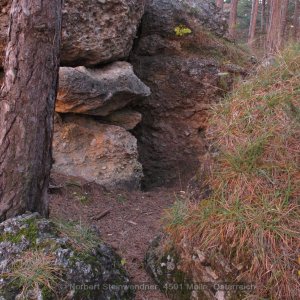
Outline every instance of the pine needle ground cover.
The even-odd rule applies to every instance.
[[[194,246],[211,254],[221,253],[240,269],[233,282],[253,282],[256,287],[254,294],[255,299],[294,299],[299,291],[299,245],[300,211],[299,207],[300,187],[300,48],[295,46],[287,49],[277,57],[272,65],[266,68],[261,67],[253,77],[241,83],[227,99],[212,109],[211,129],[208,135],[214,152],[214,161],[207,179],[212,191],[208,197],[197,204],[186,203],[180,222],[174,222],[172,212],[176,211],[176,221],[180,213],[172,208],[168,213],[168,223],[166,227],[179,250],[187,240]]]

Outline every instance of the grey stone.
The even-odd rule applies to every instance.
[[[144,8],[144,0],[108,0],[104,1],[94,0],[65,0],[63,10],[62,41],[61,62],[63,65],[76,66],[83,65],[88,66],[101,64],[126,58],[129,55]],[[10,7],[12,0],[1,0],[0,7],[0,65],[3,64],[3,55],[6,44],[8,29],[8,19]]]
[[[150,95],[150,89],[144,83],[140,81],[134,73],[131,65],[126,62],[116,62],[99,69],[88,69],[84,67],[79,67],[75,68],[65,67],[60,68],[60,77],[59,88],[56,105],[56,111],[64,113],[71,112],[91,115],[106,116],[114,111],[122,108],[131,102]]]
[[[90,231],[89,236],[94,236],[93,243],[88,247],[84,244],[77,244],[74,240],[74,236],[68,236],[64,230],[64,225],[55,223],[49,220],[43,219],[36,213],[29,213],[10,219],[0,224],[0,265],[3,266],[0,270],[0,298],[5,300],[22,299],[79,299],[96,300],[117,299],[121,300],[126,299],[134,299],[132,292],[126,289],[110,289],[104,287],[115,284],[119,284],[125,287],[129,284],[129,279],[121,263],[121,258],[112,251],[112,249],[102,242],[98,236],[89,229],[84,229]],[[25,286],[25,281],[20,281],[18,274],[22,269],[18,269],[22,263],[33,263],[26,260],[38,255],[45,257],[41,266],[55,267],[58,271],[54,274],[58,279],[55,284],[51,282],[53,290],[46,287],[41,281],[32,286]],[[30,271],[36,276],[33,265],[31,270],[28,270],[23,275],[33,280],[30,276]],[[72,230],[78,231],[82,225],[68,224],[68,228],[73,225]],[[84,285],[90,289],[84,289],[79,286]],[[41,243],[36,245],[37,238]],[[66,237],[64,239],[60,238],[62,234]],[[51,256],[52,260],[48,262],[47,261]],[[26,256],[29,252],[32,256]],[[17,260],[20,264],[14,264]],[[81,236],[83,242],[85,238]],[[47,276],[43,272],[42,276]]]

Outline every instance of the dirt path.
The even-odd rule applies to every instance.
[[[56,192],[50,195],[51,217],[56,217],[68,220],[80,221],[87,224],[96,226],[100,231],[102,239],[113,247],[123,259],[127,270],[131,278],[134,283],[154,283],[145,271],[143,267],[143,259],[150,242],[160,230],[162,212],[174,202],[175,197],[174,190],[166,189],[157,189],[150,192],[136,192],[110,193],[104,190],[99,185],[85,183],[77,179],[54,175],[54,184],[64,186]],[[136,300],[163,300],[167,299],[159,290],[153,291],[138,291]],[[103,213],[107,211],[107,215],[96,221],[91,219],[92,215]]]

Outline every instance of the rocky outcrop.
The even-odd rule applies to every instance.
[[[134,299],[134,294],[125,286],[129,284],[129,279],[122,266],[121,259],[108,246],[101,242],[96,232],[80,224],[55,222],[40,218],[38,214],[26,214],[0,223],[0,296],[1,300],[24,299],[85,299],[89,300],[100,299]],[[108,288],[108,287],[117,284],[125,288]]]
[[[144,0],[64,0],[63,17],[62,44],[61,59],[62,65],[76,66],[83,65],[88,66],[106,63],[126,58],[129,55],[144,8]],[[0,4],[0,65],[3,64],[3,52],[6,46],[6,39],[8,30],[8,20],[10,5],[13,0],[2,0]]]
[[[226,32],[226,25],[219,11],[211,1],[197,0],[174,1],[170,0],[155,0],[147,2],[142,22],[140,35],[131,56],[131,61],[139,78],[151,88],[151,96],[136,105],[135,109],[143,114],[143,120],[134,133],[138,138],[139,142],[140,159],[144,168],[146,187],[172,184],[179,181],[184,184],[186,179],[190,178],[199,167],[199,163],[206,152],[205,131],[207,126],[208,110],[212,102],[218,100],[230,86],[232,76],[220,76],[231,72],[226,70],[226,62],[234,63],[229,42],[224,40],[220,37]]]
[[[99,69],[90,69],[83,67],[72,68],[70,67],[64,67],[60,68],[59,89],[56,104],[56,111],[63,113],[71,112],[76,113],[101,116],[106,116],[117,110],[122,108],[133,101],[150,95],[150,89],[138,79],[134,73],[131,65],[126,62],[116,62]]]
[[[178,300],[188,300],[197,299],[206,300],[215,299],[219,300],[240,299],[245,299],[245,293],[255,289],[254,285],[250,283],[238,283],[231,280],[239,270],[239,266],[232,266],[227,259],[221,255],[210,256],[210,253],[205,253],[199,249],[188,249],[188,243],[185,243],[186,251],[179,253],[169,237],[165,234],[161,234],[152,241],[145,258],[145,268],[153,278],[163,292],[167,294],[171,299]]]
[[[62,174],[80,177],[88,181],[97,183],[109,189],[123,189],[130,190],[139,188],[141,179],[143,174],[141,165],[138,161],[137,142],[134,136],[133,136],[123,128],[117,126],[102,124],[90,118],[77,116],[65,116],[63,120],[56,122],[54,135],[53,150],[54,163],[53,167],[53,171]]]

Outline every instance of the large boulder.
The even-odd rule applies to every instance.
[[[53,171],[61,174],[80,177],[88,181],[95,182],[111,190],[122,189],[132,190],[140,188],[140,182],[143,174],[141,165],[138,161],[137,144],[136,138],[123,128],[112,125],[102,124],[92,119],[78,116],[65,116],[64,119],[56,122],[53,142],[53,154],[54,160]]]
[[[144,0],[64,0],[63,16],[62,43],[61,61],[63,65],[69,65],[74,66],[82,65],[89,66],[119,60],[127,57],[132,47],[133,41],[136,36],[136,31],[144,10]],[[6,43],[9,11],[12,0],[2,0],[0,4],[0,50],[2,54],[0,57],[0,65],[3,64],[3,53]]]
[[[99,69],[88,69],[84,67],[70,68],[72,67],[60,67],[59,88],[56,104],[56,111],[63,113],[69,112],[93,115],[102,116],[106,116],[114,111],[122,108],[134,100],[150,95],[150,89],[138,79],[134,73],[131,65],[126,62],[116,62]]]
[[[183,1],[161,0],[153,0],[146,3],[144,16],[142,22],[140,36],[133,50],[131,57],[131,62],[138,77],[150,87],[152,95],[140,103],[134,108],[143,114],[143,120],[134,133],[139,142],[140,159],[144,167],[146,187],[165,185],[171,185],[180,180],[182,184],[199,168],[199,163],[206,152],[205,132],[207,125],[208,111],[212,102],[220,99],[229,88],[232,78],[232,66],[238,59],[243,60],[243,55],[232,45],[221,37],[226,31],[226,23],[221,13],[211,1],[205,0],[187,0]]]
[[[68,222],[53,222],[42,218],[37,214],[28,213],[18,217],[10,219],[0,224],[0,299],[4,300],[23,299],[38,299],[42,300],[55,299],[85,299],[89,300],[104,299],[134,299],[134,295],[126,287],[129,283],[129,279],[123,267],[121,258],[113,252],[111,248],[101,242],[96,232],[82,225]],[[109,288],[118,285],[124,288]]]

